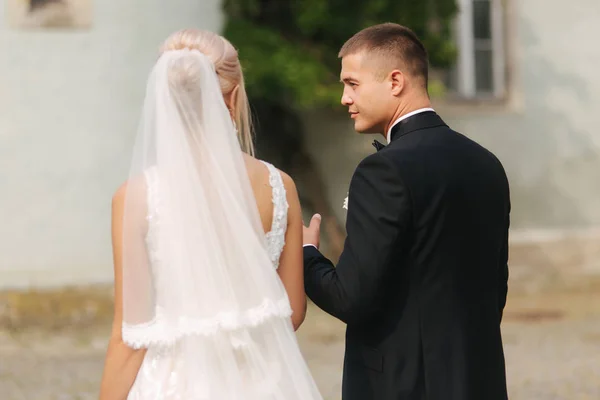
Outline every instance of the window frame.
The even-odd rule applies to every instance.
[[[467,100],[503,100],[507,95],[507,70],[505,40],[505,16],[506,12],[502,0],[457,0],[459,9],[455,25],[455,34],[458,53],[455,67],[453,84],[449,94],[455,97]],[[491,45],[492,63],[492,92],[478,91],[476,87],[476,75],[475,52],[479,40],[489,40]],[[488,1],[490,5],[490,21],[491,39],[475,39],[473,19],[474,5],[476,1]]]

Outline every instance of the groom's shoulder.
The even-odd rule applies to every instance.
[[[405,160],[411,157],[415,154],[415,147],[406,145],[399,140],[391,143],[379,151],[371,154],[364,158],[359,165],[363,164],[367,165],[374,164],[386,164],[398,167],[403,159]]]
[[[394,161],[395,155],[391,153],[382,151],[371,154],[362,159],[358,164],[354,172],[354,176],[363,175],[374,175],[378,177],[383,177],[397,174],[399,170],[399,165]]]
[[[388,162],[388,158],[384,157],[381,151],[379,152],[373,153],[368,155],[361,160],[358,164],[356,169],[358,170],[364,168],[375,165],[382,164]]]

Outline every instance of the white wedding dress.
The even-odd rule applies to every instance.
[[[296,339],[292,329],[288,329],[289,335],[265,335],[264,326],[257,335],[250,334],[236,337],[235,333],[218,333],[208,336],[193,336],[180,338],[171,345],[150,345],[129,395],[128,400],[204,400],[259,399],[265,400],[308,399],[321,398],[313,382],[308,384],[303,379],[288,375],[288,371],[303,370],[302,357],[297,350]],[[153,280],[169,279],[169,260],[162,260],[153,243],[161,228],[161,203],[158,176],[153,168],[146,172],[148,215],[148,230],[146,239]],[[268,167],[274,210],[271,230],[266,235],[269,254],[274,268],[278,267],[285,240],[288,206],[285,189],[280,173],[270,164],[263,162]],[[265,364],[257,368],[248,367],[245,375],[245,351],[260,351]],[[230,383],[232,364],[240,370],[239,381]],[[156,293],[156,318],[161,319],[160,293]],[[234,358],[219,349],[236,348]],[[284,354],[280,351],[268,352],[281,348],[289,349],[290,353]],[[290,324],[289,318],[281,318],[279,324]],[[255,376],[255,370],[269,371],[261,376]],[[197,365],[187,365],[190,361],[190,351]],[[284,363],[295,363],[294,367],[284,368]],[[277,346],[268,345],[270,341],[280,341]]]

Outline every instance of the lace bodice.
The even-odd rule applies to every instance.
[[[281,254],[285,245],[285,236],[287,228],[287,218],[288,206],[286,192],[281,175],[277,169],[272,165],[263,161],[269,170],[269,180],[272,190],[273,212],[273,217],[271,229],[266,235],[269,254],[274,267],[278,268]]]
[[[281,254],[285,245],[285,236],[287,228],[287,220],[288,206],[286,192],[281,174],[272,164],[263,161],[269,171],[269,182],[272,189],[273,215],[271,229],[266,234],[268,252],[274,268],[278,268]],[[153,242],[155,238],[153,231],[158,228],[160,209],[160,200],[158,197],[158,176],[154,169],[146,170],[147,195],[148,213],[147,218],[149,226],[147,240],[150,260],[155,261],[154,253],[155,249]]]

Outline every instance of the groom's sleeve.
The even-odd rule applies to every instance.
[[[347,236],[337,268],[315,248],[310,246],[304,247],[305,286],[307,294],[314,303],[325,311],[347,323],[356,323],[368,316],[379,307],[387,277],[392,267],[392,262],[406,239],[406,234],[411,216],[410,196],[394,165],[380,153],[375,153],[362,161],[356,170],[350,183],[347,220],[346,224]]]
[[[500,255],[499,266],[498,306],[499,310],[500,321],[502,321],[503,313],[506,303],[508,291],[509,268],[508,264],[509,254],[509,238],[510,216],[510,211],[511,207],[509,198],[508,203],[508,208],[505,220],[506,220],[505,235]]]

